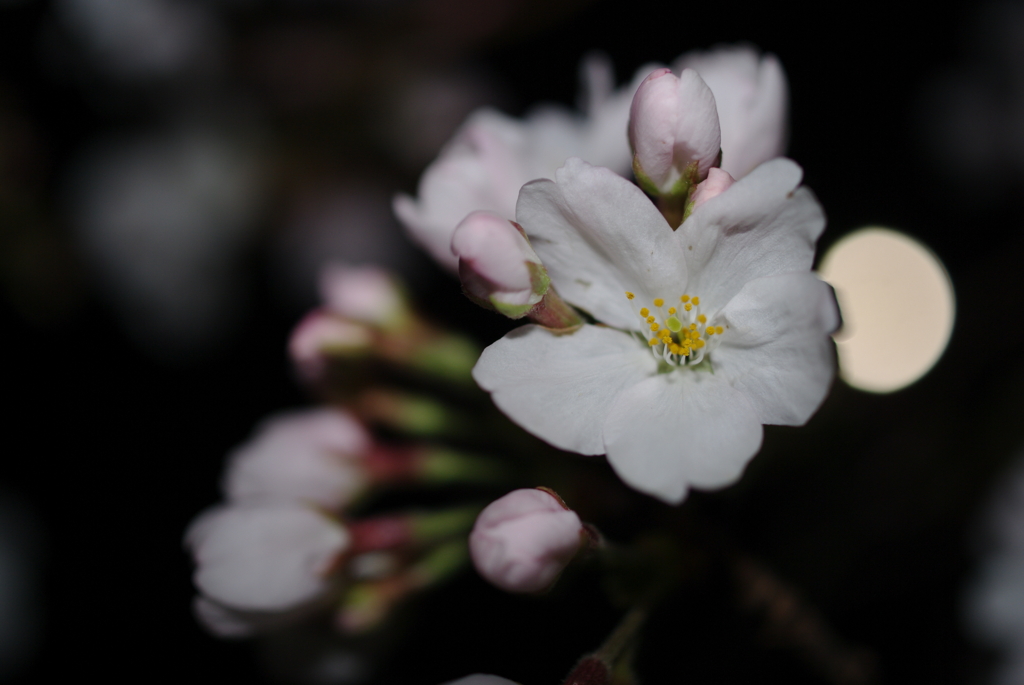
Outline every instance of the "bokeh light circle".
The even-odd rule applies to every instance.
[[[851,386],[870,392],[887,393],[906,387],[926,374],[941,356],[949,340],[955,317],[955,297],[952,283],[941,261],[927,247],[898,231],[879,227],[867,227],[849,234],[834,244],[821,260],[818,274],[834,287],[843,317],[843,327],[835,336],[839,358],[840,376]]]

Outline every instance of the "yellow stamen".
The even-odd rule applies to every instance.
[[[625,292],[627,299],[632,300],[633,300],[635,296],[634,293],[627,291]]]
[[[705,346],[705,342],[702,340],[698,339],[693,342],[693,347],[697,349],[703,348]]]
[[[687,302],[684,306],[685,311],[691,311],[692,307],[692,305],[688,303]]]
[[[722,326],[719,326],[715,327],[716,334],[717,334],[721,335],[724,331],[724,329]]]
[[[656,331],[660,328],[659,324],[655,323],[651,323],[650,326],[650,330],[652,331]]]
[[[667,310],[669,315],[671,315],[675,314],[677,310],[676,309],[675,307],[671,307]]]
[[[697,324],[693,323],[692,323],[689,325],[689,329],[695,331],[697,330]]]
[[[649,341],[649,345],[653,347],[659,344],[659,340],[656,338],[651,338]]]
[[[686,303],[690,301],[690,297],[689,296],[684,294],[680,298],[681,303]]]
[[[692,303],[695,305],[699,305],[700,303],[700,298],[696,296],[695,295],[692,299]]]
[[[646,317],[647,324],[648,323],[654,323],[656,319],[653,315]]]
[[[648,309],[645,307],[646,308],[641,308],[640,313],[639,311],[641,317],[647,317],[650,313]]]
[[[706,330],[707,335],[709,335],[709,336],[714,334],[714,327],[708,327]]]
[[[659,307],[663,306],[664,302],[665,301],[661,298],[655,298],[653,301],[654,306]]]
[[[701,323],[706,323],[707,319],[705,315],[704,314],[700,314],[697,318],[697,320]]]

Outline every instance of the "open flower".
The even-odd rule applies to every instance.
[[[802,425],[822,402],[834,375],[834,350],[829,335],[839,323],[832,289],[810,273],[815,243],[826,221],[811,191],[798,187],[803,172],[794,162],[780,158],[764,165],[696,208],[675,232],[639,188],[608,170],[571,158],[552,181],[538,180],[523,187],[516,214],[562,297],[606,325],[586,325],[572,335],[557,335],[532,324],[515,330],[483,351],[473,376],[512,420],[557,447],[585,454],[606,454],[615,471],[631,486],[670,502],[681,502],[690,486],[713,488],[732,483],[762,444],[762,424]]]
[[[623,174],[630,173],[631,155],[625,133],[633,94],[640,82],[654,67],[642,66],[631,84],[613,92],[611,65],[593,57],[584,63],[583,72],[587,103],[584,117],[553,105],[537,108],[526,119],[521,121],[490,109],[477,110],[465,123],[421,177],[416,199],[401,194],[395,198],[394,211],[415,241],[421,245],[441,264],[456,272],[459,260],[449,251],[456,224],[474,210],[491,211],[506,219],[514,218],[516,199],[522,185],[533,179],[551,176],[570,156],[578,156]]]

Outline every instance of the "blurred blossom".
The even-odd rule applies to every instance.
[[[835,335],[842,378],[853,387],[879,393],[893,392],[909,385],[925,375],[943,354],[951,335],[955,318],[955,298],[952,283],[941,261],[928,248],[904,234],[886,228],[868,227],[851,233],[832,246],[822,259],[819,269],[820,276],[835,288],[843,319],[843,327]]]
[[[40,580],[41,532],[35,516],[27,506],[7,493],[0,491],[0,680],[15,676],[34,654],[39,641],[42,624],[42,608],[40,604]]]
[[[189,0],[55,0],[54,10],[61,21],[81,42],[92,63],[103,73],[113,78],[130,81],[169,77],[185,72],[208,71],[220,61],[222,30],[210,4]]]
[[[355,264],[375,264],[402,274],[408,280],[414,280],[421,259],[402,234],[390,210],[388,192],[384,186],[363,182],[339,182],[323,183],[301,190],[293,200],[282,229],[272,237],[270,252],[272,263],[283,293],[295,306],[305,308],[317,301],[318,275],[332,262]]]
[[[317,504],[330,509],[337,509],[347,504],[366,487],[368,477],[359,466],[358,459],[370,449],[371,439],[363,426],[346,413],[327,408],[317,410],[294,412],[275,416],[262,424],[252,439],[232,454],[224,480],[224,490],[231,501],[303,501]]]
[[[538,106],[521,121],[488,108],[473,113],[421,177],[416,199],[402,194],[395,198],[394,210],[413,238],[441,264],[455,272],[459,262],[450,249],[452,235],[457,224],[473,210],[491,211],[506,219],[514,218],[519,189],[529,180],[551,177],[567,158],[576,156],[624,175],[630,172],[631,157],[626,132],[633,92],[652,67],[641,67],[630,85],[613,92],[612,66],[603,58],[591,55],[582,66],[585,110],[582,115],[551,105]]]
[[[148,350],[164,357],[200,352],[227,335],[239,321],[243,299],[239,260],[254,228],[261,202],[259,160],[251,141],[231,140],[211,130],[192,129],[134,137],[98,145],[80,160],[70,177],[72,219],[87,261],[130,333]]]
[[[968,625],[978,640],[1001,651],[1001,660],[991,681],[992,685],[1020,685],[1024,671],[1024,461],[1019,458],[998,488],[990,504],[985,527],[988,545],[987,553],[967,593],[965,606]]]

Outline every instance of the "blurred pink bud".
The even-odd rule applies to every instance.
[[[323,597],[335,585],[331,574],[349,544],[349,533],[339,522],[312,508],[299,503],[244,503],[219,507],[203,513],[190,525],[184,542],[192,551],[197,567],[193,578],[196,585],[205,596],[227,608],[245,611],[284,612]]]
[[[452,251],[459,259],[459,271],[465,293],[476,302],[495,309],[511,318],[520,318],[542,299],[548,288],[550,281],[539,258],[518,226],[490,212],[477,211],[470,214],[456,227],[452,240]]]
[[[474,564],[481,576],[504,591],[521,593],[538,592],[549,587],[575,555],[585,540],[585,532],[577,514],[565,506],[556,496],[542,489],[520,489],[512,492],[490,504],[480,513],[469,539],[470,551]]]
[[[704,179],[712,165],[716,163],[721,147],[721,134],[715,99],[711,91],[698,74],[693,69],[684,69],[677,79],[667,67],[652,72],[641,84],[633,98],[628,131],[630,143],[634,153],[634,170],[638,179],[648,192],[660,194],[684,194],[691,185]]]
[[[327,309],[345,318],[363,323],[384,327],[399,325],[409,314],[405,299],[397,283],[391,274],[385,270],[371,266],[354,267],[332,264],[326,267],[321,274],[320,281],[321,296]]]
[[[346,321],[331,313],[321,310],[315,310],[302,319],[293,331],[289,343],[289,355],[301,375],[308,381],[315,381],[324,374],[328,354],[354,354],[369,350],[373,340],[372,332],[364,325]]]
[[[709,171],[707,178],[698,185],[690,198],[694,208],[701,205],[724,192],[735,183],[735,179],[727,172],[714,166]]]
[[[369,485],[370,475],[362,463],[363,457],[371,450],[371,439],[365,428],[353,417],[340,409],[320,408],[276,416],[262,424],[254,437],[231,455],[224,479],[224,490],[230,501],[290,501],[314,503],[336,511],[346,505]]]

